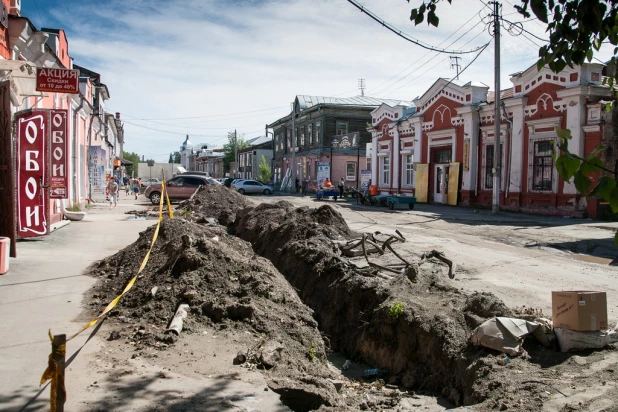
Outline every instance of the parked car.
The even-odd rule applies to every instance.
[[[210,175],[208,172],[200,171],[187,171],[180,174],[185,175],[198,175],[210,177]]]
[[[210,184],[216,184],[216,182],[212,179],[202,175],[196,175],[182,174],[168,180],[166,183],[167,192],[170,200],[184,200],[190,198],[191,196],[200,186]],[[144,194],[153,204],[157,204],[160,202],[161,194],[161,183],[148,186],[144,193]]]
[[[150,185],[156,184],[160,184],[162,180],[158,178],[149,178],[145,179],[142,179],[142,186],[145,187],[152,186]]]
[[[254,180],[242,180],[232,184],[232,188],[242,194],[249,193],[262,193],[267,195],[273,193],[273,187]]]
[[[225,178],[216,178],[215,181],[216,179],[217,183],[222,184],[224,183]]]
[[[226,187],[231,188],[231,185],[234,180],[235,179],[229,178],[225,178],[223,182],[223,183]]]

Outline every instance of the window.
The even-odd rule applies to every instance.
[[[434,163],[438,164],[443,163],[450,163],[452,158],[452,149],[450,148],[447,148],[443,149],[438,149],[434,150]]]
[[[538,141],[534,142],[533,163],[533,179],[532,186],[533,190],[552,190],[553,186],[552,176],[553,178],[553,148],[552,143],[549,139],[544,141]]]
[[[307,127],[307,131],[308,143],[310,146],[313,142],[313,136],[312,132],[313,130],[313,126],[314,125],[310,124]]]
[[[381,157],[381,184],[384,185],[389,185],[390,183],[390,160],[389,158],[385,156],[386,157]]]
[[[404,166],[404,185],[411,186],[413,185],[414,173],[413,155],[409,154],[404,156],[403,162]]]
[[[485,179],[484,188],[489,190],[493,190],[493,180],[494,158],[494,145],[486,145],[485,150]],[[500,157],[502,157],[503,151],[503,146],[501,143],[500,148]]]
[[[301,127],[300,132],[300,146],[304,146],[305,144],[305,136],[304,127]]]
[[[197,187],[205,184],[205,183],[202,179],[190,177],[186,177],[184,178],[185,184],[185,186]]]
[[[337,121],[336,124],[336,135],[342,135],[347,134],[348,130],[348,124],[347,122]]]
[[[356,166],[357,166],[355,162],[347,162],[346,165],[346,180],[349,181],[355,181],[356,179]]]
[[[181,177],[177,177],[177,178],[172,179],[167,182],[167,185],[172,186],[183,186],[183,180],[185,180]]]
[[[287,146],[288,148],[292,146],[291,141],[291,129],[287,129]]]
[[[321,122],[316,122],[315,127],[315,141],[316,143],[320,143],[320,136]]]

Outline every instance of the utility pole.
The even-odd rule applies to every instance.
[[[235,128],[234,135],[234,154],[235,170],[234,177],[237,177],[237,173],[239,168],[237,153],[237,131]]]
[[[296,143],[297,135],[296,137],[295,114],[295,110],[294,103],[292,103],[292,110],[291,112],[292,120],[292,170],[290,184],[290,191],[294,193],[296,192],[297,166],[296,163]]]
[[[365,79],[359,79],[358,82],[358,86],[361,91],[361,96],[364,96],[364,91],[366,86]]]
[[[501,122],[500,107],[501,103],[500,88],[500,19],[499,15],[500,11],[500,4],[497,0],[493,2],[494,10],[493,16],[494,22],[494,40],[495,52],[494,81],[495,85],[494,112],[494,137],[493,178],[492,214],[498,214],[500,209],[501,164],[500,129]]]
[[[456,80],[459,80],[459,76],[461,65],[460,67],[459,60],[462,58],[459,56],[450,56],[451,61],[455,59],[455,63],[451,63],[451,68],[456,68]]]

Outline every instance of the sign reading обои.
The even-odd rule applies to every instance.
[[[62,93],[70,93],[75,94],[79,93],[79,70],[55,68],[45,68],[37,67],[37,85],[36,90],[38,91]]]
[[[37,110],[16,113],[17,131],[16,147],[17,219],[17,236],[21,238],[44,235],[48,232],[48,202],[46,193],[43,189],[48,184],[47,171],[47,154],[48,150],[47,139],[49,120],[49,111]]]

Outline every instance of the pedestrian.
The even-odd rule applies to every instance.
[[[304,178],[302,184],[302,197],[304,197],[306,193],[308,185],[308,178]]]
[[[125,190],[125,196],[128,196],[130,192],[132,192],[130,181],[130,179],[125,175],[123,178],[123,182]]]
[[[299,183],[299,179],[297,177],[295,180],[295,186],[297,194],[299,192],[301,187]]]
[[[343,198],[344,189],[345,183],[344,184],[344,179],[342,176],[338,185],[339,191],[339,197],[342,198]]]
[[[110,179],[108,183],[107,187],[109,194],[110,209],[112,209],[112,206],[117,207],[118,194],[119,186],[115,179]]]
[[[134,179],[133,184],[133,190],[135,197],[136,201],[137,200],[141,187],[141,183],[138,179]]]

